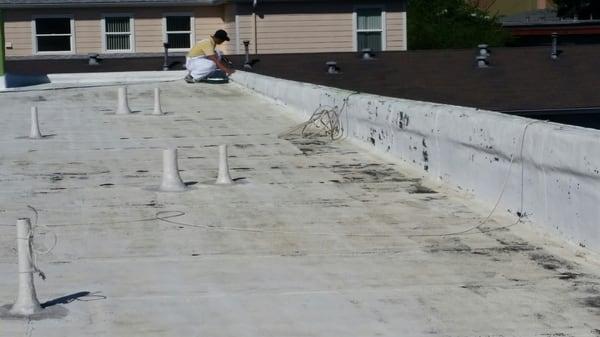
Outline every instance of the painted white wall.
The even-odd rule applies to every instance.
[[[515,214],[521,210],[521,195],[523,200],[523,211],[531,221],[558,233],[566,239],[600,253],[600,131],[539,121],[471,108],[415,101],[365,94],[353,94],[349,91],[280,79],[238,71],[232,76],[235,82],[302,112],[302,118],[307,118],[319,105],[342,106],[344,98],[348,100],[347,108],[341,113],[345,136],[367,143],[379,150],[387,152],[408,163],[419,166],[428,174],[444,183],[472,194],[484,203],[495,204],[506,180],[506,187],[498,210]]]

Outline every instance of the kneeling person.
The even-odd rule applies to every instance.
[[[230,40],[227,34],[224,30],[217,30],[212,36],[197,43],[188,53],[186,59],[186,67],[188,74],[185,79],[188,83],[199,82],[203,81],[209,78],[226,81],[228,77],[235,71],[229,67],[223,62],[221,52],[215,50],[216,46]]]

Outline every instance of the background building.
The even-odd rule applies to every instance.
[[[163,51],[163,41],[168,41],[173,51],[185,51],[197,41],[207,37],[217,29],[227,29],[232,41],[224,46],[226,53],[239,54],[244,52],[243,40],[249,40],[251,53],[351,52],[366,48],[385,51],[406,49],[406,0],[356,1],[258,1],[255,7],[251,1],[203,0],[133,0],[127,1],[105,0],[0,0],[0,5],[5,15],[6,56],[14,57],[100,54],[131,54],[158,53]]]
[[[510,15],[522,12],[530,11],[538,9],[545,9],[551,7],[551,0],[469,0],[483,10],[487,11],[492,14],[496,14],[501,16],[506,15]]]

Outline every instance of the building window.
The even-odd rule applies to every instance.
[[[103,19],[104,51],[109,52],[128,52],[133,51],[133,20],[132,16],[124,15],[117,15],[113,16],[105,16]]]
[[[359,51],[366,48],[369,48],[374,51],[381,51],[383,48],[383,29],[382,10],[375,8],[356,9],[356,19],[357,48]]]
[[[171,49],[190,49],[193,43],[193,17],[190,15],[180,15],[170,14],[165,16],[165,37]]]
[[[47,17],[45,18],[37,18],[33,19],[35,36],[34,39],[35,43],[34,48],[36,53],[50,53],[73,52],[73,20],[69,17]]]

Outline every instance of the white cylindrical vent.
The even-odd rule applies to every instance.
[[[483,56],[479,55],[481,56],[477,56],[476,61],[477,59],[477,66],[480,68],[488,68],[489,66],[489,62],[487,56]]]
[[[557,60],[559,55],[558,48],[558,33],[554,32],[551,34],[552,38],[552,44],[551,59],[556,60]]]
[[[219,145],[219,161],[218,176],[215,184],[233,184],[233,181],[230,175],[229,171],[228,160],[228,156],[227,145]]]
[[[118,114],[130,114],[131,112],[128,103],[127,91],[127,87],[120,87],[118,90],[118,104],[116,112]]]
[[[479,51],[479,55],[482,56],[487,57],[491,55],[491,53],[488,45],[486,44],[479,44],[478,47]]]
[[[33,262],[32,241],[32,232],[31,223],[29,218],[22,218],[17,220],[17,240],[19,281],[17,299],[10,311],[11,314],[16,315],[28,316],[40,312],[42,308],[37,298],[33,278],[35,268]]]
[[[337,62],[335,61],[328,61],[327,63],[326,61],[327,68],[327,72],[330,74],[338,74],[340,69],[337,65]]]
[[[43,137],[40,131],[38,117],[38,109],[36,106],[32,106],[34,107],[31,107],[31,123],[30,134],[29,138],[34,139],[38,139],[43,138]]]
[[[161,105],[160,94],[160,90],[159,88],[155,88],[154,91],[154,107],[153,114],[156,115],[162,115],[163,113]]]
[[[174,148],[172,149],[163,150],[163,171],[162,182],[159,189],[166,192],[177,192],[186,190],[186,187],[181,178],[179,174],[177,154],[177,149]]]

